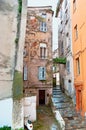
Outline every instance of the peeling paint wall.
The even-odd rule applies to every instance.
[[[0,126],[7,126],[5,125],[11,126],[12,124],[12,110],[13,106],[12,93],[13,74],[14,74],[15,54],[15,42],[17,26],[17,9],[18,5],[17,0],[8,0],[10,1],[4,0],[0,0],[0,114],[1,112],[0,117],[1,117]]]
[[[17,23],[17,9],[18,3],[17,5],[17,0],[9,0],[9,2],[6,0],[1,0],[0,3],[0,49],[1,47],[0,52],[0,99],[10,97],[12,97],[12,84],[14,68],[14,64],[15,50],[15,43]]]
[[[5,107],[5,112],[6,113],[8,113],[8,108],[7,110],[8,106],[10,111],[9,114],[12,118],[10,123],[10,118],[8,121],[12,126],[12,129],[21,128],[24,126],[23,119],[23,103],[22,98],[20,99],[14,100],[14,95],[15,95],[17,99],[17,96],[20,96],[21,92],[23,95],[23,77],[22,79],[23,71],[23,48],[25,37],[24,38],[26,24],[26,20],[27,0],[22,0],[22,10],[21,19],[20,30],[19,41],[18,50],[18,54],[16,58],[15,57],[16,55],[16,44],[15,42],[17,34],[18,20],[17,18],[18,14],[18,0],[0,0],[0,49],[1,47],[0,52],[0,106],[2,101],[4,102],[3,107]],[[15,84],[15,83],[13,84],[15,70],[17,70],[17,72],[19,72],[16,77],[16,80],[18,80],[18,76],[21,80],[19,85],[19,82]],[[13,100],[13,105],[11,102],[7,104],[7,106],[6,108],[5,105],[6,103],[4,99],[7,99],[10,98]],[[3,125],[7,125],[4,123],[8,118],[9,117],[5,117],[4,120],[1,116],[3,124]],[[21,91],[19,88],[17,92],[18,85],[17,87],[18,84],[21,89],[22,87]],[[15,60],[16,59],[17,63],[15,65]],[[16,85],[15,89],[12,88]],[[4,113],[4,111],[0,111],[3,113]],[[15,91],[15,92],[12,91],[16,90]],[[1,109],[2,107],[2,106],[0,107]],[[16,65],[16,69],[15,67]],[[14,94],[15,93],[17,94]]]
[[[24,48],[26,52],[26,55],[24,57],[24,66],[26,65],[28,69],[28,77],[27,81],[24,81],[24,88],[26,95],[35,94],[37,97],[37,106],[39,103],[39,90],[44,90],[45,92],[45,104],[48,104],[49,98],[47,95],[51,96],[50,95],[52,94],[52,7],[50,6],[44,7],[28,7],[27,18],[26,34],[25,41],[25,46]],[[39,67],[45,67],[46,71],[46,79],[44,81],[40,81],[38,77],[39,72],[38,71]],[[46,47],[46,55],[43,59],[40,54],[40,45],[43,43]],[[46,22],[47,27],[47,31],[41,31],[40,28],[40,22],[44,22],[42,21]],[[44,19],[42,18],[42,14],[46,15]],[[47,94],[47,89],[50,89],[51,91],[48,93]]]

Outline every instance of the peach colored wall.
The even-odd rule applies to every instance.
[[[76,0],[76,9],[74,13],[73,9],[73,0],[71,0],[71,14],[72,18],[71,16],[72,20],[72,38],[73,50],[74,66],[74,78],[75,88],[77,85],[78,90],[81,83],[81,92],[82,102],[81,100],[82,104],[82,115],[84,115],[86,111],[86,102],[85,104],[86,98],[86,0],[80,1],[82,0]],[[76,58],[78,58],[79,56],[80,62],[80,75],[77,75],[76,70]],[[77,23],[78,31],[78,36],[77,40],[75,40],[74,35],[74,28]],[[79,104],[78,103],[77,105],[78,101],[76,101],[76,108]]]

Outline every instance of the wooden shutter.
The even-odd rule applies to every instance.
[[[45,67],[39,67],[39,80],[45,80],[46,78],[46,72]]]

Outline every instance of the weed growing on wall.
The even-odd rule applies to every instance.
[[[23,97],[23,82],[22,73],[18,71],[15,71],[13,85],[13,99],[19,99]]]

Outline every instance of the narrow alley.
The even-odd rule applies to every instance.
[[[38,106],[37,111],[37,121],[33,123],[33,130],[60,130],[59,125],[54,116],[54,114],[53,114],[51,109],[50,106],[49,106],[41,105],[43,106]]]
[[[38,1],[30,0],[0,0],[0,40],[1,44],[0,55],[0,118],[0,129],[3,130],[7,128],[14,130],[24,130],[26,123],[28,124],[33,123],[33,127],[30,126],[31,129],[36,130],[86,130],[86,0],[55,0],[57,1],[49,0],[36,0]]]
[[[54,110],[58,110],[60,113],[62,117],[65,122],[65,130],[86,130],[86,118],[81,116],[80,117],[80,113],[77,113],[75,109],[75,107],[72,102],[71,98],[70,98],[61,91],[60,87],[57,87],[53,89],[53,95],[52,99],[54,106]]]

